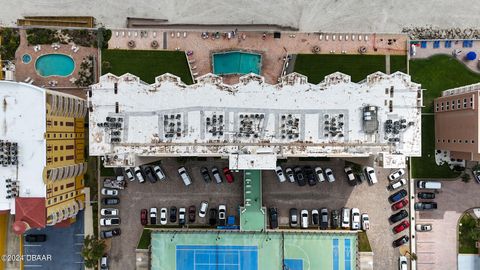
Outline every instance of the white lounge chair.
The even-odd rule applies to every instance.
[[[138,32],[136,30],[134,33],[134,37],[138,37]]]
[[[26,83],[31,84],[34,82],[34,79],[32,79]]]
[[[73,52],[75,53],[79,51],[80,47],[76,47]]]
[[[130,36],[131,38],[131,32],[129,30],[127,34],[129,38]]]
[[[319,40],[323,40],[323,35],[321,33],[319,36]]]
[[[336,35],[333,35],[332,37],[332,41],[335,41],[336,39]]]
[[[342,41],[343,39],[343,35],[339,35],[339,41]]]
[[[154,37],[155,39],[157,34],[155,30],[152,35],[153,35],[153,39]]]
[[[26,84],[31,78],[31,77],[27,77],[24,81]]]
[[[122,37],[125,37],[125,31],[122,31]]]
[[[329,39],[329,35],[325,35],[325,40],[328,41]]]
[[[349,39],[349,35],[347,35],[349,34],[345,35],[345,41],[348,41]]]
[[[194,70],[198,67],[194,66],[190,69]]]
[[[194,59],[190,60],[187,62],[191,64],[195,63],[196,60]]]
[[[188,37],[187,36],[187,32],[184,32],[183,35],[184,38]]]
[[[198,72],[196,72],[191,75],[195,76],[198,76]]]
[[[363,37],[362,39],[363,36],[362,35],[358,35],[358,40],[361,41],[362,41]]]
[[[173,32],[171,32],[171,37],[174,38],[175,37],[175,33]]]
[[[117,30],[115,33],[116,37],[120,36],[119,35],[119,32]]]
[[[352,34],[351,39],[353,41],[355,41],[355,35]]]
[[[181,37],[181,33],[179,32],[177,32],[177,38],[180,38]]]
[[[365,35],[365,41],[368,41],[368,35]]]

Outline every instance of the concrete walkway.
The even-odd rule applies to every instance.
[[[457,226],[459,219],[463,212],[470,208],[476,207],[480,207],[480,196],[477,196],[480,190],[480,186],[473,178],[469,183],[465,183],[459,180],[453,181],[443,181],[441,193],[437,194],[435,200],[438,204],[438,209],[433,211],[416,212],[415,216],[417,224],[422,224],[431,223],[434,229],[430,232],[416,233],[417,249],[416,253],[418,257],[417,264],[417,269],[422,270],[432,269],[441,270],[448,270],[457,269]]]

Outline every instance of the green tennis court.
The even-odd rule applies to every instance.
[[[356,269],[357,235],[353,233],[333,233],[313,231],[293,232],[262,232],[214,231],[192,231],[188,232],[172,231],[156,231],[151,234],[151,270],[158,270],[263,270],[277,270],[281,269],[296,270],[320,270],[324,269],[343,270],[351,270]]]

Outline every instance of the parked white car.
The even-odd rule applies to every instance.
[[[126,168],[125,170],[125,174],[129,180],[130,181],[134,181],[135,179],[135,177],[131,168]]]
[[[356,181],[355,176],[351,167],[350,166],[346,166],[344,169],[345,172],[347,176],[349,182],[352,181]]]
[[[141,170],[140,167],[139,168],[138,166],[134,168],[134,173],[136,177],[139,181],[141,183],[145,182],[145,179],[144,178]]]
[[[308,210],[304,209],[301,212],[301,227],[304,228],[308,228]]]
[[[106,188],[102,188],[101,190],[101,194],[105,196],[117,196],[118,194],[118,190]]]
[[[363,213],[361,216],[361,224],[362,230],[367,231],[365,230],[369,230],[370,226],[370,224],[369,217],[367,213]]]
[[[286,168],[285,172],[287,176],[289,181],[292,183],[296,182],[295,181],[295,178],[293,170],[290,168]]]
[[[285,182],[286,180],[286,178],[283,172],[283,168],[282,170],[281,166],[277,166],[275,170],[277,177],[280,182]]]
[[[417,232],[422,232],[431,231],[432,229],[432,224],[416,224],[416,228],[415,226]]]
[[[325,181],[325,177],[323,171],[321,167],[317,167],[313,170],[315,170],[315,173],[319,182],[323,182]]]
[[[392,191],[397,189],[403,186],[407,183],[406,179],[403,178],[398,181],[391,183],[388,187],[389,190],[393,190]]]
[[[399,259],[399,269],[402,270],[407,270],[408,268],[408,264],[407,257],[405,256],[400,256]]]
[[[166,178],[166,176],[161,167],[157,165],[156,167],[155,165],[153,169],[159,180],[165,180]]]
[[[101,215],[104,216],[118,216],[119,214],[119,210],[115,208],[105,208],[101,209]]]
[[[354,230],[359,230],[361,226],[361,221],[360,212],[358,208],[352,208],[351,211],[351,229]]]
[[[375,171],[373,167],[365,167],[365,172],[368,178],[368,179],[372,185],[377,183],[378,182]]]
[[[100,221],[100,225],[103,226],[110,226],[119,225],[120,223],[120,218],[116,217],[111,217],[113,218],[101,218]]]
[[[334,182],[335,180],[335,176],[334,178],[333,172],[330,168],[326,168],[325,170],[325,174],[327,178],[328,182]]]
[[[403,175],[405,174],[405,170],[403,169],[399,169],[395,171],[388,176],[388,179],[391,181],[393,181],[399,178]]]
[[[204,217],[205,217],[208,210],[208,202],[206,201],[202,201],[201,204],[199,211],[199,217],[203,218]]]
[[[160,213],[160,221],[161,225],[166,225],[167,223],[167,208],[161,208]]]
[[[219,205],[218,208],[218,219],[220,224],[224,224],[226,220],[226,205]]]

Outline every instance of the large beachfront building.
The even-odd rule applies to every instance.
[[[447,90],[442,92],[442,96],[434,100],[435,120],[435,141],[436,149],[450,151],[450,157],[456,159],[480,161],[479,126],[480,119],[479,114],[480,83],[475,84]]]
[[[90,108],[89,123],[90,155],[104,157],[105,166],[134,166],[149,162],[154,158],[178,156],[203,156],[228,158],[232,169],[271,169],[275,167],[277,159],[292,157],[364,157],[381,154],[384,167],[402,167],[406,156],[421,156],[421,124],[422,90],[420,85],[411,81],[410,76],[399,72],[389,75],[378,72],[370,75],[360,83],[351,82],[349,75],[337,73],[326,76],[323,82],[316,84],[308,83],[306,76],[295,73],[280,78],[279,83],[274,85],[265,83],[263,77],[253,74],[240,77],[238,85],[225,85],[221,77],[211,74],[199,77],[194,85],[186,85],[176,76],[169,74],[158,76],[153,84],[146,84],[133,74],[125,74],[119,77],[111,74],[103,75],[98,83],[91,86],[88,99]]]
[[[14,231],[20,234],[31,228],[41,228],[47,226],[65,226],[74,221],[76,215],[84,206],[84,195],[82,191],[84,186],[84,180],[83,176],[86,170],[84,151],[85,146],[84,129],[84,118],[88,109],[86,101],[77,97],[37,87],[29,84],[7,81],[0,81],[0,93],[2,108],[0,112],[1,121],[0,126],[0,186],[0,211],[15,214]]]

